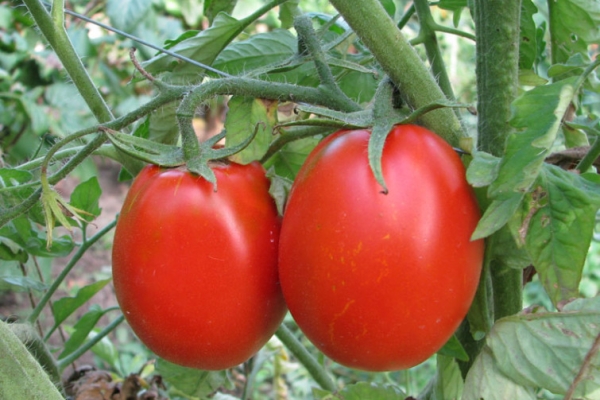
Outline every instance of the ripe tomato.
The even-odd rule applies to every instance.
[[[165,169],[155,166],[146,167],[135,180],[126,197],[116,228],[113,251],[113,278],[117,299],[129,324],[142,342],[158,355],[171,362],[185,366],[208,370],[225,369],[246,361],[264,345],[279,326],[286,311],[278,280],[277,255],[280,220],[274,202],[268,193],[268,181],[261,165],[255,162],[245,166],[231,163],[213,166],[219,190],[213,191],[213,185],[201,177],[179,169]]]
[[[401,125],[393,128],[388,137],[383,151],[382,166],[389,193],[383,194],[368,165],[367,148],[370,132],[365,130],[341,131],[325,139],[310,154],[295,180],[284,215],[280,239],[279,270],[281,285],[289,310],[300,328],[317,348],[332,359],[348,367],[373,371],[405,369],[421,363],[442,347],[455,331],[468,311],[478,284],[482,263],[484,246],[482,241],[469,241],[480,216],[475,197],[465,178],[465,172],[459,157],[449,145],[433,133],[419,126]]]

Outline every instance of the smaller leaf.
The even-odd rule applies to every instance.
[[[454,334],[444,345],[438,352],[439,355],[455,358],[461,361],[468,361],[469,357],[465,350]]]
[[[496,200],[492,201],[485,211],[476,228],[470,240],[476,240],[485,238],[496,232],[507,224],[521,204],[524,195],[516,193],[512,196],[502,200]]]
[[[273,167],[272,167],[267,171],[266,175],[270,180],[269,194],[274,198],[277,209],[279,215],[283,215],[286,202],[293,182],[283,177],[277,175]]]
[[[53,311],[55,322],[55,326],[59,325],[74,312],[78,309],[111,281],[111,279],[106,279],[95,282],[80,289],[74,297],[64,297],[54,302]]]
[[[112,131],[107,135],[112,144],[120,150],[133,157],[151,164],[167,167],[175,167],[185,164],[182,148],[176,146],[160,143],[143,138]]]
[[[99,206],[99,199],[102,193],[97,177],[94,176],[88,180],[79,184],[73,191],[70,200],[70,204],[75,208],[84,211],[88,216],[96,217],[100,215],[101,210]]]
[[[4,282],[8,286],[6,289],[10,288],[10,290],[21,292],[30,290],[34,290],[40,292],[47,290],[48,286],[38,280],[29,277],[23,276],[0,276],[0,282]],[[3,288],[4,285],[0,284],[0,288]]]
[[[472,154],[473,158],[468,167],[466,176],[469,183],[475,187],[482,187],[489,186],[497,176],[500,159],[488,153],[477,151]]]
[[[219,388],[225,386],[229,386],[229,380],[226,371],[204,371],[183,367],[169,362],[163,359],[159,358],[156,365],[157,373],[161,375],[169,385],[171,393],[184,395],[187,398],[203,398],[214,392]]]
[[[63,350],[58,357],[58,359],[62,359],[76,350],[83,344],[97,323],[107,310],[103,310],[97,305],[92,305],[89,311],[82,316],[73,327],[74,329],[69,338],[65,343],[63,347]]]

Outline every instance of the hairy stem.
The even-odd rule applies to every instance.
[[[430,63],[433,74],[436,78],[441,89],[445,95],[450,100],[454,100],[455,98],[438,43],[435,28],[436,24],[432,16],[428,0],[414,0],[414,4],[420,23],[420,30],[419,34],[423,39],[423,43],[425,47],[427,56]]]
[[[65,279],[68,274],[89,248],[107,233],[115,227],[116,223],[116,219],[97,232],[92,238],[91,238],[84,242],[82,245],[72,257],[54,281],[30,315],[28,318],[28,322],[33,323],[37,320],[43,309],[48,303],[55,292]],[[47,336],[52,332],[50,331]]]
[[[93,114],[99,122],[106,122],[112,120],[113,116],[109,108],[91,79],[75,50],[64,28],[63,7],[63,1],[54,1],[52,15],[47,10],[39,0],[24,0],[24,2],[41,32],[57,55],[74,84]]]
[[[322,388],[331,392],[335,392],[337,388],[335,384],[322,366],[305,347],[283,323],[276,332],[275,334],[287,348],[307,370],[313,378]]]
[[[58,360],[58,367],[62,370],[67,366],[72,363],[80,357],[89,350],[101,340],[109,334],[114,331],[117,326],[124,321],[124,317],[125,316],[121,315],[103,329],[91,339],[85,343],[79,348],[64,358]]]
[[[418,55],[394,23],[378,0],[331,0],[331,2],[377,59],[386,74],[390,77],[410,106],[414,108],[419,108],[433,102],[445,99],[444,94],[427,68]],[[458,145],[459,138],[464,136],[461,125],[453,110],[449,109],[440,109],[422,116],[422,123],[454,146]]]

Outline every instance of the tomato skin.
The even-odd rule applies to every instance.
[[[212,183],[181,169],[163,169],[154,165],[144,168],[130,188],[117,223],[113,249],[113,279],[117,299],[130,326],[142,342],[160,357],[180,365],[207,370],[227,369],[246,361],[266,343],[281,323],[286,310],[278,279],[277,264],[278,239],[281,221],[273,200],[268,193],[269,184],[261,165],[255,162],[245,166],[232,163],[213,167],[219,189],[214,192]]]
[[[320,143],[308,157],[295,180],[284,215],[280,239],[279,270],[281,285],[289,310],[300,328],[317,348],[333,360],[348,367],[370,371],[406,369],[421,363],[442,347],[455,331],[467,313],[478,285],[483,258],[484,245],[482,240],[471,242],[470,238],[480,217],[480,212],[473,192],[466,181],[464,168],[456,152],[434,133],[415,125],[401,125],[393,128],[388,137],[383,151],[382,166],[389,193],[383,194],[368,165],[367,148],[370,132],[365,130],[337,132]]]

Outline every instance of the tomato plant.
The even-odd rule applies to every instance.
[[[280,244],[280,276],[283,293],[291,313],[301,329],[318,348],[334,360],[349,367],[375,371],[403,369],[419,364],[441,348],[454,332],[467,313],[478,284],[483,257],[483,240],[469,241],[480,216],[479,209],[459,157],[449,145],[432,132],[414,125],[400,125],[393,128],[387,139],[381,163],[390,192],[383,194],[369,167],[366,150],[370,134],[367,130],[341,131],[325,139],[310,154],[295,180],[284,215]]]
[[[264,345],[280,324],[286,310],[278,283],[277,268],[277,249],[280,221],[273,201],[268,192],[268,183],[261,165],[256,162],[245,166],[229,163],[212,166],[217,178],[218,189],[203,178],[178,169],[162,169],[156,166],[146,167],[136,179],[129,192],[117,223],[113,249],[113,278],[117,298],[127,320],[141,340],[158,355],[177,364],[208,370],[226,369],[246,361]]]

